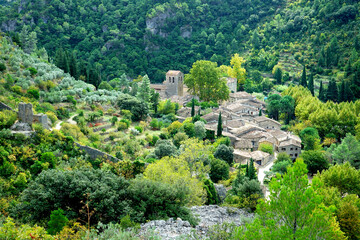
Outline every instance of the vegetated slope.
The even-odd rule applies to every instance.
[[[55,56],[56,49],[60,47],[71,51],[76,50],[78,57],[87,62],[81,65],[96,66],[102,73],[103,78],[109,79],[120,76],[124,71],[132,77],[147,73],[151,79],[158,81],[162,80],[164,73],[169,69],[179,69],[187,72],[193,62],[200,59],[210,59],[221,64],[229,60],[229,56],[244,49],[244,45],[250,30],[254,28],[261,19],[274,13],[283,4],[284,0],[241,0],[221,0],[202,1],[198,0],[184,1],[163,1],[141,0],[134,2],[126,0],[117,1],[81,0],[26,1],[14,1],[11,8],[3,7],[1,16],[2,30],[9,32],[20,32],[24,25],[30,26],[31,30],[37,32],[38,45],[45,47],[51,56]]]

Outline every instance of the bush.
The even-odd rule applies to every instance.
[[[151,128],[155,130],[159,129],[159,123],[158,119],[154,118],[153,118],[150,123]]]
[[[212,181],[208,179],[205,179],[204,182],[204,187],[206,191],[207,195],[207,199],[206,204],[209,205],[217,204],[219,203],[219,199],[216,190]]]
[[[271,156],[273,153],[273,148],[272,144],[262,143],[261,142],[258,149],[263,152],[269,153]]]
[[[4,63],[0,63],[0,71],[3,72],[6,70],[6,65]]]
[[[34,68],[32,67],[30,67],[26,69],[30,72],[30,73],[32,76],[36,75],[38,71]]]
[[[142,133],[143,132],[143,128],[140,126],[135,126],[135,129],[140,133]]]
[[[34,88],[31,88],[27,90],[27,94],[31,97],[36,98],[34,99],[39,99],[40,95],[39,90]]]
[[[205,124],[201,121],[197,121],[196,123],[195,121],[194,128],[194,133],[195,137],[200,138],[198,139],[202,140],[206,137],[206,133]]]
[[[3,110],[5,111],[0,111],[0,130],[2,129],[9,128],[14,124],[17,119],[17,113],[9,110]]]
[[[122,94],[118,99],[118,106],[122,109],[129,110],[133,115],[132,114],[132,118],[134,121],[138,121],[143,119],[147,116],[149,111],[148,106],[148,104],[132,96],[127,94]]]
[[[176,156],[177,154],[177,149],[173,144],[171,141],[167,140],[158,140],[156,144],[156,148],[155,148],[154,152],[158,159],[160,159],[166,156]]]
[[[217,148],[214,154],[214,157],[221,159],[228,163],[231,166],[233,162],[233,151],[232,147],[229,147],[224,144],[220,144]]]
[[[61,209],[51,211],[50,220],[48,223],[48,232],[53,235],[57,234],[58,233],[65,227],[69,220],[68,219],[65,215],[64,217],[64,211]]]
[[[229,166],[225,161],[218,159],[212,159],[211,162],[210,177],[212,181],[216,183],[221,180],[227,180],[229,177]]]

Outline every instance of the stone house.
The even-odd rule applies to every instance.
[[[248,99],[253,99],[254,97],[250,94],[244,91],[242,91],[238,92],[230,93],[229,98],[229,102],[231,103],[235,102],[239,100]]]
[[[247,139],[244,139],[238,138],[236,142],[235,143],[235,149],[241,150],[244,151],[250,152],[253,146],[251,141]]]
[[[253,159],[256,164],[261,166],[266,165],[271,159],[272,161],[273,156],[268,153],[267,153],[260,151],[249,152],[236,149],[234,151],[234,161],[237,163],[246,164],[250,162],[250,159]]]
[[[280,130],[281,126],[282,125],[278,122],[270,118],[268,118],[264,116],[258,116],[254,118],[255,122],[261,127],[267,130]]]
[[[242,115],[246,115],[257,116],[259,115],[259,111],[257,108],[250,106],[242,104],[239,102],[236,102],[229,104],[225,106],[225,109],[236,114]]]
[[[301,153],[301,142],[299,142],[292,138],[290,138],[286,140],[281,142],[280,143],[278,146],[278,151],[281,152],[285,152],[289,155],[292,160],[295,160]]]

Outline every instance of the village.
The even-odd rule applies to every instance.
[[[231,92],[228,101],[224,102],[217,108],[213,108],[211,112],[201,117],[207,122],[205,126],[207,130],[216,132],[220,112],[222,117],[223,129],[222,135],[230,139],[234,149],[234,160],[236,163],[247,164],[252,158],[256,164],[257,168],[265,166],[273,162],[277,153],[286,152],[293,161],[301,154],[301,139],[292,133],[283,131],[279,122],[265,116],[266,108],[265,102],[258,99],[245,91],[236,92],[237,86],[237,82],[235,78],[226,77],[228,87]],[[161,84],[151,84],[152,88],[159,93],[162,99],[169,99],[184,107],[177,111],[177,118],[182,123],[186,118],[191,117],[191,108],[185,106],[191,99],[196,97],[189,94],[187,86],[183,82],[184,78],[184,74],[180,71],[169,70],[166,75],[166,80]],[[271,154],[258,150],[259,145],[263,143],[272,145],[274,154]],[[200,107],[196,107],[197,113]]]

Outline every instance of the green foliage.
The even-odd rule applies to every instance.
[[[190,73],[185,76],[185,80],[184,82],[189,88],[190,93],[198,96],[201,100],[210,101],[214,101],[227,100],[229,97],[229,90],[226,84],[225,80],[220,78],[220,72],[217,67],[217,63],[203,60],[199,60],[194,63],[190,71]]]
[[[229,147],[224,144],[220,144],[216,149],[215,154],[214,152],[214,157],[221,159],[228,163],[230,165],[232,165],[233,161],[233,151],[232,147]]]
[[[68,222],[69,221],[65,215],[64,217],[64,211],[61,209],[51,211],[50,220],[48,223],[48,230],[47,230],[50,234],[54,235],[60,232]]]
[[[223,128],[222,123],[221,111],[219,114],[217,126],[217,137],[221,137],[222,135]]]
[[[203,140],[206,136],[206,131],[204,122],[200,121],[196,121],[198,122],[195,122],[194,127],[194,136],[201,140]]]
[[[329,167],[329,163],[327,159],[326,159],[323,151],[317,150],[316,151],[312,150],[307,150],[309,151],[305,151],[299,156],[305,161],[303,162],[307,164],[308,171],[313,174],[319,171],[321,171],[320,172]]]
[[[216,183],[221,180],[227,180],[229,177],[229,166],[225,161],[218,159],[214,158],[216,159],[212,159],[210,164],[211,164],[210,174],[209,175],[211,179],[214,183]]]
[[[310,239],[320,237],[328,239],[344,239],[343,233],[340,230],[333,215],[331,208],[326,208],[321,205],[322,197],[317,194],[312,186],[309,186],[306,166],[303,162],[298,160],[293,167],[289,168],[287,173],[282,177],[279,176],[271,181],[270,186],[270,197],[271,201],[266,201],[261,200],[257,208],[257,216],[253,223],[247,225],[239,230],[237,234],[237,239],[301,239],[305,236]]]
[[[347,134],[346,136],[339,145],[333,144],[331,146],[327,151],[330,153],[332,158],[336,163],[341,164],[347,162],[348,162],[354,167],[359,170],[360,166],[360,141],[358,141],[355,137],[350,134]]]
[[[126,180],[111,173],[100,170],[88,169],[84,168],[82,169],[61,171],[59,170],[47,170],[42,172],[35,180],[30,183],[28,188],[24,190],[21,199],[21,203],[19,211],[25,216],[38,221],[48,218],[52,211],[57,208],[65,209],[65,215],[70,218],[74,218],[78,217],[82,219],[88,219],[81,215],[79,211],[83,208],[82,202],[90,201],[91,212],[93,209],[95,213],[92,217],[92,222],[100,221],[106,223],[112,221],[118,221],[129,211],[130,207],[127,197],[127,188],[129,184]]]
[[[204,182],[204,187],[206,191],[207,196],[207,200],[206,200],[205,204],[210,205],[218,204],[219,203],[219,199],[216,190],[212,181],[208,179],[205,179]]]
[[[98,89],[112,90],[113,89],[110,84],[106,81],[103,81],[99,84]]]
[[[148,114],[148,107],[146,103],[130,95],[126,94],[124,94],[118,98],[118,105],[120,109],[122,109],[129,110],[132,114],[132,118],[134,121],[138,121],[144,119]]]
[[[273,153],[273,148],[272,144],[262,143],[261,143],[258,148],[259,150],[270,154],[271,156]]]
[[[0,111],[0,130],[2,129],[9,128],[14,124],[17,119],[17,113],[14,112],[9,110],[3,110],[5,111]]]
[[[156,142],[156,146],[154,152],[158,159],[160,159],[166,156],[176,156],[177,154],[177,149],[173,144],[171,141],[167,140],[159,140]]]
[[[6,70],[6,65],[4,63],[0,62],[0,71],[3,72]]]

